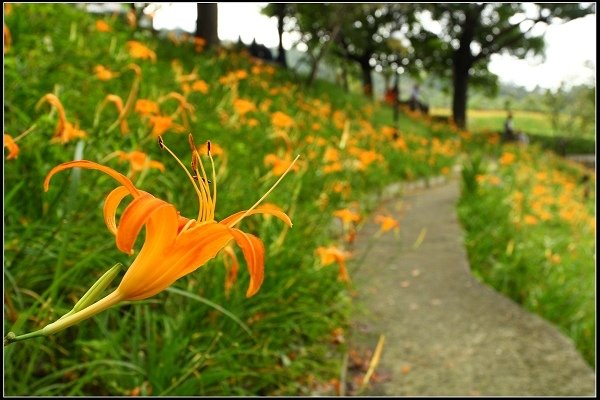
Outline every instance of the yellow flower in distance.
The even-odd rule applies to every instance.
[[[180,215],[175,206],[137,188],[128,178],[111,168],[86,160],[67,162],[54,167],[45,178],[44,189],[48,190],[51,178],[58,172],[72,168],[99,170],[115,179],[120,185],[109,193],[104,203],[104,220],[111,233],[115,235],[117,248],[129,255],[134,254],[133,246],[142,228],[145,227],[145,239],[141,249],[116,289],[107,296],[84,309],[63,318],[43,328],[40,334],[46,336],[64,329],[123,301],[146,299],[164,290],[180,278],[193,272],[213,258],[233,240],[241,249],[247,264],[251,280],[245,296],[253,296],[259,290],[264,278],[264,245],[258,237],[234,227],[246,217],[253,214],[271,214],[291,226],[291,219],[277,207],[260,205],[283,178],[285,174],[249,209],[235,213],[218,222],[214,219],[217,196],[217,187],[213,161],[209,151],[208,156],[212,166],[212,183],[208,178],[200,157],[190,134],[189,140],[192,151],[192,169],[191,173],[159,137],[159,145],[171,154],[183,169],[193,185],[199,201],[199,211],[196,219],[189,219]],[[122,213],[118,225],[116,219],[118,205],[129,195],[133,198]]]

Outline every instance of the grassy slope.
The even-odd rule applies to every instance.
[[[199,143],[208,139],[225,149],[226,157],[216,156],[219,185],[217,220],[252,205],[278,178],[263,160],[267,154],[284,155],[285,145],[271,122],[276,111],[292,116],[295,125],[287,130],[293,154],[302,154],[301,168],[287,176],[267,200],[280,206],[292,216],[295,226],[287,231],[279,221],[256,216],[246,219],[241,228],[262,238],[266,247],[266,278],[259,293],[248,300],[244,295],[249,281],[240,251],[240,275],[228,298],[223,288],[226,272],[221,255],[175,285],[175,289],[134,304],[125,304],[48,338],[31,340],[9,346],[5,353],[7,395],[113,395],[133,392],[176,395],[309,394],[314,386],[338,376],[345,346],[331,343],[335,328],[347,329],[350,300],[347,285],[339,281],[336,265],[324,267],[315,253],[317,246],[341,245],[331,226],[333,212],[357,202],[362,216],[370,210],[369,196],[397,178],[412,179],[449,170],[460,147],[460,140],[449,128],[438,129],[432,142],[428,129],[409,121],[396,149],[382,129],[382,122],[390,122],[390,113],[323,82],[307,91],[284,72],[258,68],[247,56],[234,52],[196,53],[190,43],[178,45],[152,37],[148,32],[132,31],[118,18],[107,18],[113,33],[97,32],[94,18],[69,5],[22,5],[14,5],[5,19],[12,35],[12,45],[5,59],[5,131],[14,137],[34,126],[33,131],[18,141],[21,151],[17,159],[5,161],[5,287],[6,309],[5,330],[20,334],[38,329],[65,313],[107,268],[117,262],[129,265],[132,259],[118,251],[102,220],[102,204],[107,193],[117,185],[109,178],[95,171],[63,172],[55,177],[47,194],[40,187],[48,170],[81,154],[84,159],[102,162],[126,174],[129,166],[115,158],[105,160],[112,152],[140,150],[165,165],[166,171],[148,170],[136,176],[134,182],[143,189],[176,205],[183,215],[194,216],[198,208],[193,189],[177,164],[157,147],[146,118],[132,112],[127,119],[131,133],[124,135],[109,128],[118,115],[110,103],[95,124],[96,109],[108,93],[127,99],[135,74],[126,66],[135,61],[143,72],[138,97],[156,101],[171,91],[182,92],[171,64],[177,58],[185,75],[193,71],[210,86],[208,93],[190,92],[187,99],[196,108],[190,128]],[[50,142],[58,116],[47,104],[35,107],[44,94],[54,92],[65,106],[67,118],[89,134],[86,139],[62,144]],[[157,61],[133,59],[126,50],[126,40],[137,39],[156,51]],[[163,135],[165,142],[187,163],[189,152],[186,136],[171,129]],[[92,72],[99,63],[121,74],[113,80],[99,81]],[[328,148],[337,149],[342,171],[326,173]],[[234,99],[249,99],[257,108],[243,117],[234,107]],[[248,74],[235,85],[219,83],[220,78],[241,69]],[[174,114],[178,102],[168,99],[160,104],[162,113]],[[346,120],[348,124],[345,148],[339,148]],[[368,162],[379,154],[387,161]],[[347,189],[336,192],[342,183]]]

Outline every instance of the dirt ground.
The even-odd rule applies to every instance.
[[[364,225],[357,236],[354,260],[364,260],[349,267],[357,294],[352,333],[348,339],[351,348],[372,353],[381,336],[385,337],[380,361],[365,392],[356,392],[357,375],[352,375],[353,360],[350,358],[346,393],[373,396],[595,396],[595,371],[584,361],[570,340],[549,323],[478,281],[471,274],[455,209],[459,193],[458,183],[452,180],[429,188],[412,189],[383,202],[379,211],[387,211],[401,221],[399,234],[388,233],[374,240],[378,227],[372,219]]]

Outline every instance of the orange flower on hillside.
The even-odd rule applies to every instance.
[[[356,223],[360,222],[361,218],[359,214],[356,212],[350,209],[346,208],[347,209],[342,209],[334,211],[333,215],[339,218],[345,224]]]
[[[218,222],[214,219],[217,196],[214,164],[210,157],[213,173],[211,186],[190,134],[190,147],[193,149],[191,173],[168,147],[159,139],[160,146],[171,154],[185,171],[198,196],[199,210],[197,219],[189,219],[182,216],[173,205],[137,188],[127,177],[108,167],[87,160],[67,162],[54,167],[48,174],[44,182],[44,190],[48,190],[51,178],[60,171],[72,168],[99,170],[115,179],[121,185],[109,193],[104,204],[104,218],[109,231],[115,236],[118,249],[131,256],[134,252],[133,247],[142,228],[146,230],[144,242],[140,251],[115,290],[103,298],[77,312],[67,315],[30,336],[48,336],[80,322],[124,301],[142,300],[160,293],[182,277],[192,273],[212,259],[232,241],[236,242],[241,249],[248,266],[250,281],[246,296],[250,297],[257,293],[264,279],[264,264],[265,246],[259,238],[235,227],[246,217],[253,214],[272,214],[291,226],[291,219],[282,211],[259,205],[281,180],[283,176],[249,209],[235,213]],[[117,207],[128,194],[133,198],[122,213],[118,225],[116,219]],[[194,180],[192,174],[199,178]]]
[[[112,71],[108,68],[107,68],[102,65],[96,65],[94,68],[94,72],[97,78],[104,81],[110,80],[118,76],[120,74],[119,73]]]
[[[3,40],[4,48],[3,53],[6,54],[9,50],[11,46],[12,42],[10,31],[6,24],[3,24]]]
[[[238,98],[233,101],[233,106],[237,113],[241,115],[242,116],[248,113],[248,112],[255,111],[256,109],[256,105],[252,101],[241,98]]]
[[[168,99],[175,99],[179,104],[178,108],[172,116],[175,117],[178,115],[181,115],[185,129],[190,129],[189,119],[195,120],[194,113],[194,106],[188,102],[186,98],[180,94],[176,92],[171,92],[159,100],[159,102],[162,102]]]
[[[140,151],[135,150],[131,152],[127,153],[123,151],[117,151],[113,154],[118,157],[120,161],[128,161],[130,164],[130,172],[129,177],[132,178],[135,174],[144,170],[154,168],[164,172],[165,168],[163,164],[160,162],[152,160],[148,157],[148,155]]]
[[[293,164],[292,171],[299,171],[299,165],[292,160],[291,156],[288,152],[282,157],[278,156],[275,154],[267,154],[264,158],[264,164],[267,166],[271,166],[271,171],[275,176],[281,175]]]
[[[19,146],[18,146],[14,140],[11,135],[4,133],[4,147],[8,149],[7,161],[8,160],[17,158],[20,152]]]
[[[100,32],[111,32],[111,30],[112,30],[110,26],[106,21],[102,20],[97,20],[95,24],[96,30],[98,30]]]
[[[504,152],[501,157],[499,161],[502,166],[507,166],[511,164],[515,161],[516,157],[513,153],[508,152]]]
[[[380,224],[380,232],[384,233],[389,231],[393,229],[397,232],[399,231],[399,223],[396,219],[389,215],[378,215],[375,217],[375,221]]]
[[[181,126],[173,123],[173,118],[169,116],[157,115],[152,115],[149,120],[152,127],[151,135],[156,138],[157,138],[163,134],[167,131],[172,128],[178,131],[185,131],[185,128]]]
[[[140,115],[145,116],[159,114],[159,104],[151,100],[145,99],[137,99],[135,106],[135,112],[139,113]]]
[[[65,111],[63,106],[59,99],[53,94],[49,93],[41,98],[36,105],[36,109],[40,107],[45,101],[56,108],[59,117],[56,129],[51,141],[54,142],[66,143],[73,139],[86,137],[87,135],[85,131],[79,129],[79,127],[74,125],[67,120]]]
[[[97,113],[98,116],[105,106],[106,104],[110,103],[114,104],[117,109],[119,117],[124,113],[124,109],[123,100],[119,96],[112,94],[108,94],[105,98],[101,104]],[[119,121],[121,133],[125,134],[129,132],[129,128],[126,119],[123,118]]]
[[[195,36],[197,37],[194,37],[194,48],[197,53],[198,53],[202,52],[206,44],[206,40],[204,38]]]
[[[322,266],[326,266],[333,263],[337,263],[339,267],[339,274],[338,276],[340,280],[346,282],[350,282],[350,277],[347,270],[346,265],[346,261],[351,255],[351,253],[342,250],[334,246],[325,247],[321,246],[316,249],[317,254],[320,258]]]
[[[135,58],[144,59],[149,59],[153,61],[151,62],[156,62],[156,53],[141,43],[137,41],[130,40],[126,44],[128,50],[131,57]]]
[[[274,127],[279,128],[285,129],[290,128],[294,125],[294,121],[291,117],[284,113],[279,111],[276,112],[271,115],[271,122]]]
[[[197,80],[192,84],[191,89],[193,91],[197,91],[203,94],[207,94],[209,89],[209,87],[207,83],[203,80]]]

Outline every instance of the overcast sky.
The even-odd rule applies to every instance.
[[[555,24],[548,26],[545,34],[546,46],[546,60],[520,60],[509,56],[493,55],[489,67],[490,71],[498,75],[503,82],[512,82],[530,89],[538,85],[545,88],[557,88],[562,80],[570,84],[585,83],[595,78],[596,44],[596,15],[592,14],[563,24]],[[257,42],[270,47],[278,46],[276,19],[264,16],[259,13],[260,8],[268,3],[219,3],[218,33],[221,40],[237,41],[239,36],[247,45],[255,38]],[[166,6],[163,12],[158,11],[153,22],[156,29],[173,29],[178,27],[193,33],[195,28],[196,10],[196,3],[171,3],[169,11]],[[284,48],[289,49],[293,38],[283,35]],[[594,61],[594,68],[590,69],[583,66],[586,60]]]

